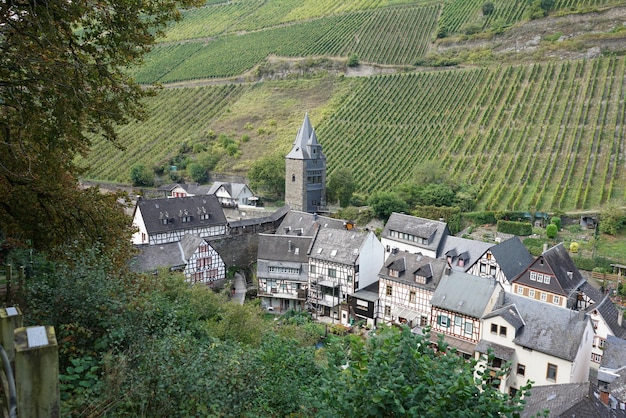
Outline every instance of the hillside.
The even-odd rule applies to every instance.
[[[326,16],[303,0],[286,12],[271,14],[261,8],[284,3],[244,1],[213,5],[187,12],[187,20],[171,28],[170,35],[135,74],[149,81],[178,81],[176,89],[166,88],[148,102],[149,120],[121,128],[125,153],[95,139],[92,155],[85,163],[92,165],[87,177],[128,183],[130,167],[139,162],[162,172],[185,147],[189,161],[206,152],[220,157],[214,170],[244,175],[251,162],[273,152],[284,153],[292,141],[304,112],[308,111],[328,158],[330,171],[343,167],[351,169],[362,193],[391,188],[409,179],[415,167],[426,161],[438,160],[451,175],[478,188],[478,207],[492,209],[566,210],[596,208],[611,200],[623,201],[626,188],[622,165],[625,63],[623,58],[626,9],[618,7],[584,13],[565,14],[573,6],[557,2],[558,13],[546,18],[523,22],[510,1],[494,2],[497,13],[507,13],[513,26],[496,31],[490,29],[498,16],[480,16],[481,1],[471,11],[461,12],[460,6],[474,2],[343,2],[344,8]],[[485,30],[471,37],[458,31],[434,42],[435,35],[450,16],[463,16],[455,30],[481,22]],[[342,77],[355,71],[344,66],[351,53],[367,64],[355,73],[394,72],[370,77]],[[413,67],[412,63],[431,64],[444,61],[458,64],[452,68]],[[232,153],[219,146],[221,133],[237,144]],[[238,54],[245,49],[258,56],[244,66]],[[592,2],[575,2],[579,12]],[[235,79],[202,81],[230,75]],[[191,50],[202,51],[182,59]],[[266,59],[255,71],[249,69]]]

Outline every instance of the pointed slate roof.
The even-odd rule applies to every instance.
[[[508,281],[510,281],[527,268],[534,260],[534,258],[522,243],[518,237],[513,237],[505,241],[491,247],[490,250],[501,269]]]
[[[315,156],[311,156],[311,146],[319,146],[320,154],[315,158],[324,158],[324,157],[321,151],[321,147],[318,141],[314,130],[311,124],[307,113],[306,112],[302,125],[299,130],[291,150],[286,158],[289,159],[293,159],[302,160],[311,159]]]
[[[575,291],[585,280],[582,276],[562,243],[559,244],[551,248],[543,253],[542,256],[555,275],[562,288],[568,295]],[[571,278],[568,272],[572,272]]]
[[[590,284],[586,280],[580,288],[580,289],[586,296],[593,300],[594,303],[586,309],[586,312],[591,312],[595,310],[600,314],[611,331],[615,336],[622,339],[626,339],[626,328],[622,322],[622,326],[618,322],[619,315],[622,315],[622,311],[617,308],[610,298],[608,294],[605,295]]]

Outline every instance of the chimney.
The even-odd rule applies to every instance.
[[[602,403],[608,406],[609,404],[609,392],[607,391],[603,388],[602,387],[599,391],[599,398]]]
[[[451,273],[451,269],[449,266],[445,268],[444,273],[446,275],[450,275]]]
[[[291,253],[292,251],[292,242],[290,239],[288,242],[288,252]]]
[[[578,312],[578,319],[582,321],[583,320],[585,319],[585,315],[586,315],[585,311],[582,309],[581,308]]]
[[[313,220],[316,221],[317,221],[318,217],[318,215],[319,214],[315,213],[313,215]]]
[[[617,307],[618,315],[617,322],[619,327],[621,327],[623,322],[623,318],[624,314],[621,308]]]
[[[498,295],[498,299],[497,304],[499,306],[503,306],[505,301],[505,291],[501,289]]]

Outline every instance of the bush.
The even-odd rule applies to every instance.
[[[202,165],[198,163],[191,163],[188,167],[188,172],[191,179],[195,182],[199,183],[203,183],[207,181],[208,177],[206,168]]]
[[[451,233],[454,234],[458,233],[461,229],[461,212],[459,208],[455,207],[447,207],[425,206],[417,206],[412,213],[412,215],[429,219],[437,220],[443,218],[446,222]]]
[[[487,16],[492,15],[495,9],[494,3],[490,1],[486,1],[488,2],[483,3],[482,8],[482,12],[484,16]]]
[[[348,61],[347,63],[348,67],[354,67],[359,66],[360,63],[359,60],[358,56],[355,54],[353,54],[349,56]]]
[[[499,232],[512,234],[522,236],[527,236],[532,234],[532,224],[525,222],[515,222],[511,221],[499,220],[497,223],[497,231]]]
[[[574,253],[578,253],[580,246],[581,245],[577,242],[572,242],[569,247],[570,252]]]
[[[550,219],[550,223],[556,225],[557,229],[557,231],[560,231],[561,229],[561,218],[555,216]]]
[[[136,164],[131,167],[130,176],[133,186],[146,186],[150,187],[154,185],[153,172],[146,167],[145,165],[141,164]]]
[[[496,219],[493,211],[489,211],[485,212],[471,212],[463,214],[463,218],[471,222],[476,225],[492,224],[496,224]]]
[[[556,225],[555,224],[551,224],[546,227],[546,233],[547,237],[551,239],[555,239],[557,235],[558,230]]]

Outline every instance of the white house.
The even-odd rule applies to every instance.
[[[314,237],[309,254],[309,291],[307,303],[320,315],[338,317],[339,305],[343,302],[347,302],[347,296],[377,281],[378,273],[384,262],[384,249],[372,231],[361,231],[341,229],[320,228]],[[348,324],[348,312],[343,312],[342,322]]]
[[[228,230],[227,221],[222,208],[215,196],[211,195],[182,197],[177,198],[145,199],[138,200],[133,213],[133,226],[136,230],[132,237],[133,244],[147,244],[154,245],[180,241],[185,234],[191,234],[204,238],[222,235],[226,235]]]
[[[246,184],[240,183],[217,182],[215,181],[209,190],[208,193],[216,196],[223,207],[235,207],[256,206],[258,199]]]
[[[476,357],[491,350],[496,357],[486,366],[494,371],[503,368],[506,362],[511,362],[511,371],[500,381],[499,388],[503,393],[513,393],[532,379],[534,386],[582,382],[588,381],[591,351],[594,334],[591,322],[584,312],[578,312],[545,303],[522,296],[506,293],[502,302],[498,304],[492,312],[483,316],[481,340],[476,348]]]
[[[425,256],[435,258],[439,257],[442,249],[445,238],[450,232],[445,222],[426,219],[394,212],[388,220],[381,234],[381,241],[388,256],[394,248],[400,251],[406,251],[412,253],[420,253]]]

